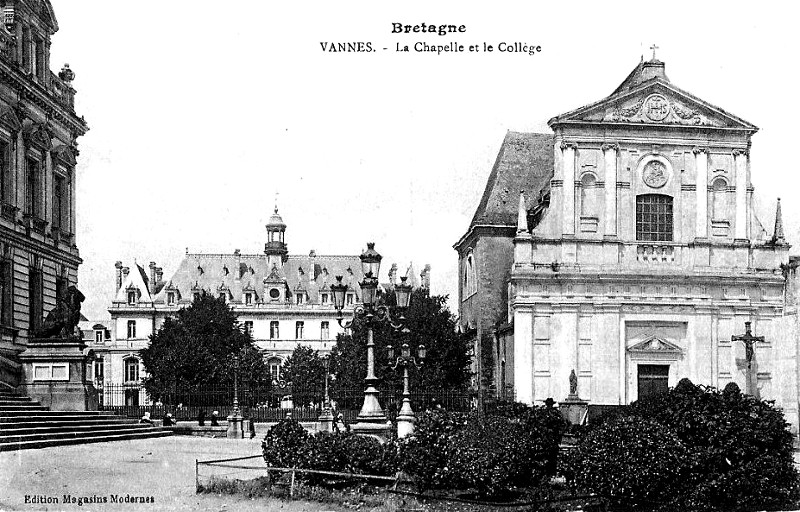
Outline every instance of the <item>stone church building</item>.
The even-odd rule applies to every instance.
[[[754,214],[749,151],[756,126],[677,87],[667,78],[663,61],[641,61],[610,96],[549,120],[553,134],[507,133],[470,227],[455,246],[460,258],[459,312],[463,328],[475,333],[476,346],[484,352],[483,363],[493,368],[491,385],[501,393],[513,393],[518,401],[532,403],[551,397],[560,402],[569,394],[571,371],[577,375],[577,395],[591,405],[620,405],[674,385],[682,378],[721,388],[731,381],[747,389],[745,347],[731,336],[744,333],[746,320],[765,341],[756,343],[751,378],[761,398],[775,400],[796,430],[798,422],[797,333],[794,307],[787,307],[786,285],[791,265],[778,202],[774,229],[767,231]]]

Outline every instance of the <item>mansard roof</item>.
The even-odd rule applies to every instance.
[[[308,303],[319,303],[319,292],[335,282],[335,276],[339,275],[343,276],[343,280],[360,298],[360,289],[358,284],[363,278],[359,256],[289,255],[282,268],[270,267],[265,254],[187,254],[170,280],[172,286],[180,291],[184,297],[191,297],[191,290],[197,288],[215,292],[221,289],[228,289],[230,300],[237,302],[242,301],[245,290],[253,290],[260,296],[264,286],[264,280],[269,278],[270,282],[284,284],[292,291],[303,290],[308,296]],[[160,291],[155,298],[156,302],[164,301],[166,291]]]
[[[756,126],[675,86],[665,74],[665,64],[659,60],[641,61],[615,90],[608,96],[598,101],[552,118],[548,123],[551,128],[572,124],[634,124],[638,125],[696,127],[705,129],[714,128],[740,131],[751,134],[759,130]],[[657,108],[658,116],[647,110],[652,106]]]
[[[553,177],[554,163],[554,136],[550,134],[526,133],[509,131],[505,137],[487,182],[485,190],[471,222],[470,227],[483,224],[516,227],[520,191],[524,191],[529,207],[536,202],[542,190],[549,186],[549,181]]]

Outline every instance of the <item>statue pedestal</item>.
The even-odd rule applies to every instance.
[[[77,336],[53,338],[34,338],[29,340],[27,349],[18,356],[22,364],[25,377],[24,393],[54,411],[76,411],[97,410],[98,406],[97,390],[91,383],[86,381],[86,365],[87,355],[83,352],[87,345]]]
[[[577,425],[585,424],[588,411],[588,402],[579,398],[577,394],[570,394],[566,399],[559,404],[559,408],[562,415],[570,424]]]

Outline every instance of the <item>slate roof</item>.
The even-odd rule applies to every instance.
[[[167,291],[177,289],[182,299],[191,300],[193,290],[200,289],[208,291],[215,295],[224,290],[231,301],[242,301],[244,290],[254,290],[259,300],[263,300],[264,282],[267,278],[274,282],[285,282],[292,294],[301,291],[307,293],[307,303],[320,303],[319,292],[326,289],[336,281],[335,276],[342,275],[344,283],[356,291],[357,298],[361,298],[358,284],[363,278],[359,256],[313,256],[289,255],[282,268],[269,268],[265,254],[187,254],[165,286],[155,296],[155,302],[164,302]]]
[[[520,191],[524,191],[528,209],[536,204],[541,192],[548,187],[554,171],[554,134],[546,134],[514,132],[510,131],[505,136],[498,155],[487,182],[485,190],[470,225],[471,227],[480,224],[516,226],[518,212]]]

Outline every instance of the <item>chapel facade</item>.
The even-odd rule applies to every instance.
[[[481,346],[490,346],[494,383],[500,393],[509,391],[521,402],[532,403],[551,397],[561,402],[570,394],[570,374],[575,371],[578,397],[595,405],[621,405],[675,385],[682,378],[721,388],[731,381],[747,390],[749,375],[759,397],[777,401],[796,431],[798,422],[797,335],[785,301],[790,248],[784,236],[779,201],[774,228],[767,231],[754,214],[749,151],[757,127],[675,86],[666,76],[664,63],[654,59],[640,62],[610,97],[550,119],[551,134],[508,133],[471,226],[456,246],[460,262],[459,307],[464,328],[473,330]],[[766,342],[756,343],[752,374],[746,372],[745,346],[731,337],[744,333],[746,320]]]
[[[0,384],[16,386],[26,382],[69,380],[67,364],[36,364],[31,375],[26,375],[19,358],[42,325],[45,315],[77,280],[78,265],[82,262],[76,243],[75,209],[77,139],[88,131],[87,123],[74,110],[75,89],[71,86],[75,75],[66,63],[57,75],[50,70],[50,39],[59,27],[49,0],[0,0],[2,20],[0,24]]]

